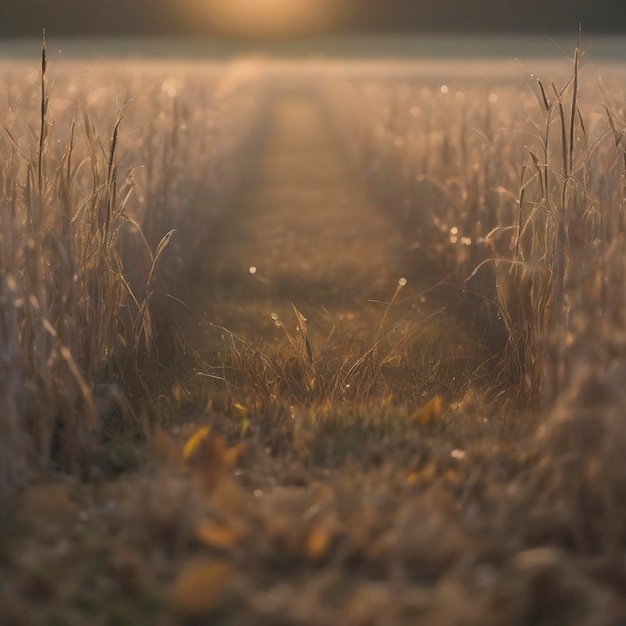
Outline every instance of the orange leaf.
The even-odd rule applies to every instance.
[[[415,484],[420,479],[420,475],[419,472],[412,472],[406,477],[405,482],[409,485]]]
[[[312,559],[316,560],[321,558],[326,554],[330,544],[331,538],[330,533],[321,528],[313,528],[307,539],[305,549],[308,556]]]
[[[198,540],[204,544],[211,547],[223,549],[233,548],[237,545],[239,538],[236,532],[230,527],[209,521],[202,521],[197,526],[195,530],[195,535]]]
[[[226,474],[228,467],[227,451],[225,443],[223,439],[219,437],[204,437],[197,446],[192,463],[192,469],[193,473],[203,486],[207,492],[212,493],[217,487],[222,479]]]
[[[416,410],[410,417],[410,421],[418,423],[422,425],[426,425],[436,420],[440,417],[442,408],[442,395],[435,395],[431,400],[422,407]]]
[[[459,478],[459,476],[458,472],[451,468],[447,470],[445,474],[445,478],[446,482],[453,484],[457,482]]]
[[[225,454],[225,458],[226,464],[228,468],[233,468],[238,464],[241,457],[244,453],[247,447],[245,443],[240,443],[235,446],[226,450]]]
[[[190,617],[205,615],[210,612],[216,607],[219,597],[232,575],[232,567],[229,562],[204,559],[189,563],[182,571],[174,583],[172,594],[172,603],[179,612]]]
[[[237,465],[246,448],[246,444],[242,443],[228,449],[224,440],[220,437],[212,436],[208,427],[201,427],[188,440],[183,451],[183,457],[192,473],[209,493],[214,492],[229,470]]]
[[[421,481],[421,483],[433,480],[437,474],[437,468],[435,464],[431,462],[424,467],[418,470],[413,471],[407,476],[406,480],[406,484],[411,485]]]

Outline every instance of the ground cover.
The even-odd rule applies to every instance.
[[[599,96],[574,62],[541,66],[548,78],[521,80],[472,63],[441,76],[433,64],[308,62],[128,66],[121,77],[109,66],[89,70],[81,88],[71,65],[58,71],[54,90],[49,68],[8,79],[2,144],[2,301],[1,456],[0,622],[10,624],[330,624],[619,624],[625,617],[622,423],[623,127],[620,85],[608,74]],[[116,106],[120,91],[136,102]]]

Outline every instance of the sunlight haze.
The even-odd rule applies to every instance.
[[[213,28],[227,34],[254,37],[294,36],[314,31],[331,23],[336,18],[337,10],[333,8],[336,4],[323,0],[183,0],[175,3],[181,10],[185,18],[193,23],[204,21]]]

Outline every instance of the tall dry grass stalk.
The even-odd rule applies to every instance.
[[[579,45],[568,68],[543,68],[542,74],[555,74],[555,80],[530,77],[525,87],[507,79],[495,85],[484,79],[470,83],[454,75],[436,88],[405,77],[384,85],[345,75],[333,94],[323,90],[337,118],[353,124],[349,136],[382,203],[410,235],[418,271],[437,269],[435,280],[445,280],[458,296],[443,302],[459,307],[457,317],[465,318],[486,341],[504,329],[504,342],[494,344],[497,366],[491,370],[493,389],[516,388],[520,402],[543,412],[544,419],[529,447],[546,460],[532,468],[528,492],[562,513],[570,521],[575,543],[585,552],[612,554],[623,548],[626,534],[622,504],[626,493],[626,465],[622,459],[626,437],[624,380],[626,370],[626,239],[624,213],[626,205],[626,122],[623,78],[606,69],[601,77],[583,67]]]
[[[437,269],[433,282],[444,280],[452,304],[500,358],[493,372],[494,384],[516,385],[521,399],[533,405],[549,406],[582,376],[605,371],[623,357],[624,225],[625,171],[623,99],[618,84],[598,90],[598,74],[581,72],[580,41],[568,70],[563,64],[543,67],[559,79],[547,81],[531,76],[526,82],[502,76],[463,78],[457,68],[435,78],[432,68],[417,67],[391,77],[364,76],[348,68],[331,82],[319,79],[321,94],[351,145],[380,202],[406,231],[417,277]]]
[[[147,66],[139,78],[121,75],[109,66],[93,68],[86,74],[71,66],[57,76],[53,90],[44,38],[39,76],[28,69],[18,77],[9,68],[6,91],[7,113],[3,118],[0,134],[0,472],[0,499],[27,477],[27,469],[88,467],[93,451],[112,424],[134,419],[132,407],[149,400],[162,367],[160,327],[162,322],[156,298],[165,289],[168,273],[161,270],[176,226],[199,210],[209,213],[220,185],[223,193],[234,183],[218,173],[222,159],[234,158],[252,123],[255,108],[250,75],[237,68],[213,69],[193,79],[172,69],[169,78]],[[122,97],[118,95],[135,91],[135,98]],[[225,137],[223,128],[236,129]],[[181,90],[188,92],[183,105]]]

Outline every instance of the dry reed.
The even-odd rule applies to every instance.
[[[169,79],[147,67],[139,78],[117,74],[111,66],[95,67],[85,74],[71,64],[52,80],[44,37],[39,77],[28,66],[20,77],[9,69],[6,90],[7,112],[0,131],[0,346],[0,499],[27,478],[28,471],[55,468],[88,470],[95,450],[108,430],[136,420],[135,409],[151,399],[163,368],[162,335],[168,324],[159,299],[172,275],[162,268],[170,244],[175,244],[174,226],[194,217],[194,211],[213,212],[217,192],[225,194],[232,184],[221,162],[235,157],[252,124],[255,108],[249,72],[236,66],[203,71],[198,79],[171,66]],[[132,100],[123,93],[137,93]],[[190,98],[181,99],[183,89]]]

